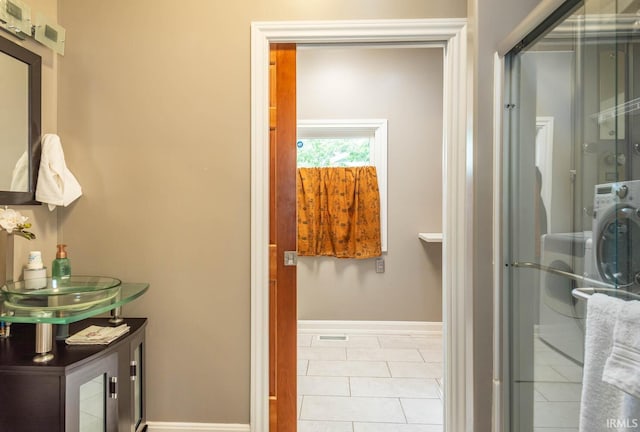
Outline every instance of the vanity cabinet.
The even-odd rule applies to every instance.
[[[118,357],[118,384],[121,389],[119,397],[119,432],[140,432],[146,430],[145,395],[145,353],[146,349],[145,340],[145,332],[143,330],[131,335],[128,343],[123,346],[121,353]]]
[[[46,364],[33,364],[33,352],[34,326],[27,324],[13,324],[11,338],[0,340],[0,431],[23,432],[45,431],[52,432],[142,432],[146,429],[145,406],[145,335],[146,319],[130,318],[123,321],[131,327],[129,332],[108,345],[66,345],[64,341],[57,341],[53,347],[54,358]],[[74,333],[91,325],[108,326],[108,318],[93,318],[70,324],[70,332]]]

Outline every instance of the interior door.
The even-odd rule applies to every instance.
[[[296,120],[296,44],[271,44],[270,53],[270,242],[269,324],[270,374],[269,394],[270,432],[295,432],[297,427],[297,324],[296,267],[290,262],[285,262],[285,251],[296,252]]]

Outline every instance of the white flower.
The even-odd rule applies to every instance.
[[[28,217],[23,216],[18,212],[12,209],[6,208],[0,208],[0,228],[6,231],[10,234],[14,233],[22,236],[28,239],[36,238],[34,234],[25,230],[31,227],[31,224],[27,222]]]

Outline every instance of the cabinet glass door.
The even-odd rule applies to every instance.
[[[146,427],[146,414],[144,410],[145,400],[145,343],[144,332],[136,337],[131,341],[129,350],[131,386],[130,388],[130,399],[128,404],[131,420],[131,427],[132,432],[140,432]]]
[[[101,432],[105,431],[106,425],[106,394],[105,390],[107,386],[107,376],[103,373],[80,386],[79,391],[79,409],[80,413],[79,426],[81,432]]]
[[[69,374],[66,381],[66,392],[65,432],[117,432],[118,426],[117,396],[118,392],[117,377],[117,352],[104,358],[90,363]]]

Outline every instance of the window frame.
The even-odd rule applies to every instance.
[[[354,136],[360,133],[364,133],[368,136],[373,136],[371,143],[371,164],[376,167],[380,194],[381,236],[381,245],[383,254],[388,251],[388,215],[387,211],[388,195],[387,181],[388,177],[387,169],[388,147],[388,119],[298,119],[297,124],[297,139],[312,138],[336,137],[342,134],[348,137]]]

